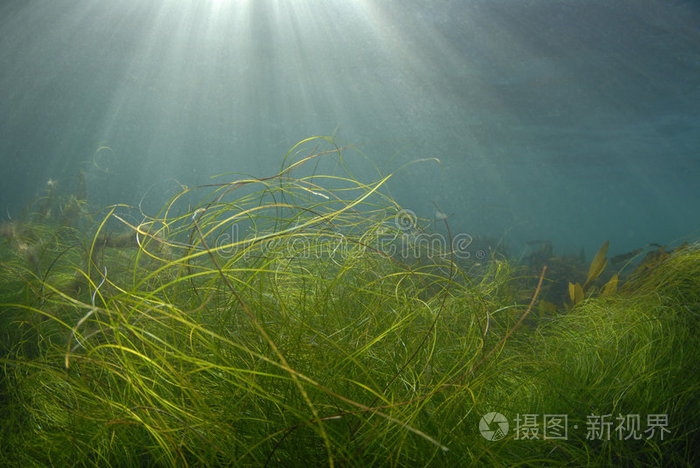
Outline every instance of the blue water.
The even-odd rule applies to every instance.
[[[438,0],[434,1],[342,0],[171,0],[75,1],[3,0],[0,4],[0,202],[3,218],[16,215],[42,190],[50,177],[67,191],[80,168],[86,172],[92,204],[138,203],[144,195],[155,208],[180,184],[194,186],[221,172],[242,172],[264,177],[278,172],[283,154],[297,141],[310,136],[335,134],[340,143],[358,145],[369,160],[356,153],[348,157],[356,176],[369,182],[378,178],[374,165],[385,174],[414,159],[434,157],[442,162],[411,165],[393,178],[389,189],[402,205],[427,218],[434,218],[435,204],[447,215],[452,231],[504,239],[516,254],[531,239],[553,240],[556,251],[593,253],[608,238],[611,256],[652,242],[667,244],[697,238],[700,228],[700,6],[692,1],[630,0]]]

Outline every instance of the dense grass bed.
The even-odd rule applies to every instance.
[[[614,293],[589,288],[583,301],[542,312],[540,293],[552,279],[497,254],[477,263],[446,245],[421,243],[422,225],[384,193],[385,176],[365,185],[344,171],[340,148],[310,151],[311,139],[288,153],[281,174],[266,179],[236,178],[236,182],[182,190],[154,217],[123,205],[66,224],[38,212],[25,222],[5,225],[1,249],[0,346],[0,463],[4,466],[166,466],[170,465],[317,466],[493,466],[693,466],[698,464],[698,376],[700,292],[700,249],[696,243],[678,249],[624,279]],[[490,441],[480,433],[481,417],[493,411],[505,416],[509,430]],[[566,414],[567,437],[544,437],[545,422]],[[324,177],[316,164],[334,164]],[[454,238],[445,219],[444,239]]]

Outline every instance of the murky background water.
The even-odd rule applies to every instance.
[[[157,207],[180,184],[194,186],[221,172],[241,172],[263,177],[277,173],[284,153],[303,137],[335,134],[340,143],[358,145],[369,159],[355,155],[347,158],[358,179],[376,180],[375,165],[385,174],[417,158],[436,157],[443,163],[424,163],[402,170],[391,183],[392,193],[403,206],[432,219],[436,205],[447,215],[453,231],[502,238],[516,254],[529,239],[551,239],[560,251],[593,253],[608,238],[612,255],[654,242],[664,244],[698,234],[700,193],[700,9],[695,2],[648,0],[591,1],[517,0],[424,1],[334,0],[221,0],[27,1],[4,0],[0,6],[0,204],[4,217],[17,215],[53,179],[68,192],[78,171],[85,171],[92,204],[137,203],[146,195],[148,206]]]

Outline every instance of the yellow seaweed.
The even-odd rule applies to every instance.
[[[583,300],[584,294],[582,286],[578,283],[574,284],[569,281],[569,295],[573,305],[575,305]]]
[[[609,241],[605,241],[597,253],[592,262],[589,269],[588,276],[583,286],[585,288],[589,283],[597,278],[604,270],[607,265],[608,260],[607,260],[606,256],[609,244]]]
[[[618,281],[619,277],[617,273],[615,273],[605,285],[602,290],[601,295],[605,296],[613,294],[617,291]]]

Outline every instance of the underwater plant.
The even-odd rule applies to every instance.
[[[522,288],[520,267],[501,253],[483,259],[477,273],[455,259],[453,249],[428,246],[418,261],[404,258],[398,245],[405,240],[404,209],[387,194],[386,184],[395,174],[378,174],[376,181],[359,182],[346,167],[352,147],[340,147],[330,138],[309,138],[290,149],[278,174],[266,177],[220,175],[233,180],[180,190],[154,215],[122,204],[105,208],[87,230],[33,221],[4,229],[11,233],[0,247],[0,313],[2,378],[0,382],[0,464],[9,465],[175,466],[180,465],[460,465],[625,464],[629,460],[671,465],[690,463],[698,380],[692,370],[697,362],[698,269],[700,250],[696,244],[674,251],[653,268],[627,281],[625,291],[593,296],[539,328],[522,326],[536,307],[549,273],[544,267]],[[585,439],[585,432],[573,434],[569,440],[519,440],[517,430],[504,431],[500,440],[487,439],[479,429],[482,416],[495,411],[514,421],[517,414],[570,411],[580,425],[591,412],[666,413],[673,436],[625,442]],[[23,229],[47,241],[40,272],[15,252],[11,240]],[[414,219],[411,232],[427,232],[431,222]],[[585,287],[603,271],[597,255]],[[449,217],[438,217],[451,239]]]
[[[571,300],[571,304],[575,306],[583,300],[585,295],[585,289],[602,274],[608,264],[608,260],[606,256],[609,245],[609,241],[605,241],[595,256],[589,268],[588,274],[582,287],[579,283],[573,283],[569,282],[569,295]],[[609,295],[616,292],[619,279],[619,276],[616,272],[601,289],[601,296]]]

